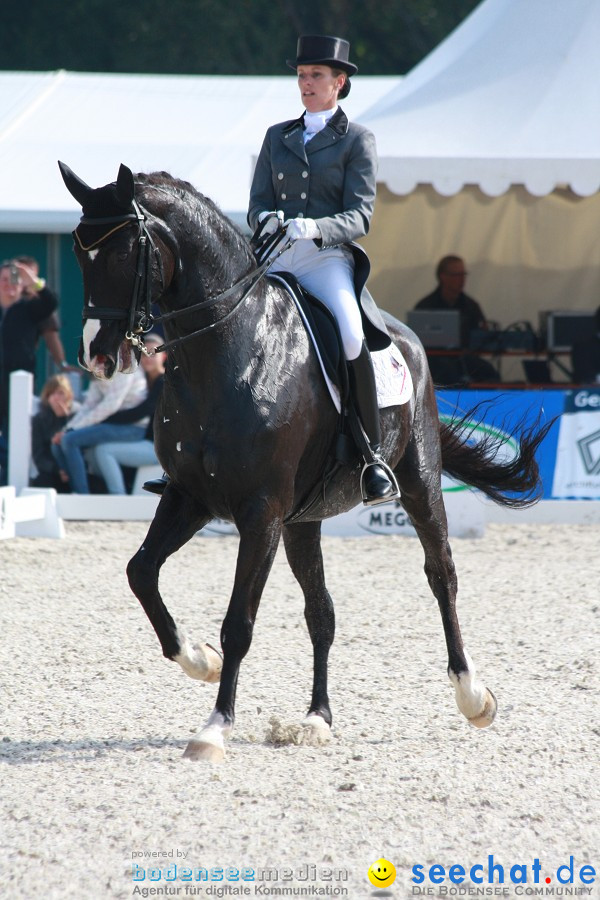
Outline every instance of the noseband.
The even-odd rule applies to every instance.
[[[146,333],[151,330],[153,323],[151,310],[152,302],[152,251],[156,257],[161,278],[161,289],[164,289],[164,274],[161,256],[146,226],[146,218],[140,206],[133,199],[132,204],[133,212],[119,216],[100,218],[82,216],[79,225],[115,225],[90,245],[84,247],[76,228],[73,235],[82,250],[86,252],[97,247],[117,231],[136,221],[138,226],[137,253],[135,278],[129,310],[120,308],[84,306],[82,314],[83,321],[90,319],[121,321],[128,320],[128,329],[125,339],[132,340],[137,334]]]

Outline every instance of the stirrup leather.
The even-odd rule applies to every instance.
[[[365,460],[360,477],[360,487],[363,504],[367,506],[373,506],[399,499],[400,493],[398,484],[394,473],[390,466],[377,454],[372,454],[371,460]],[[393,488],[393,492],[388,496],[381,498],[369,499],[365,486],[364,477],[367,470],[375,464],[383,468],[389,479]]]

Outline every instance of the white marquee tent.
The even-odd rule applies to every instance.
[[[70,232],[81,211],[64,187],[56,162],[60,158],[93,187],[114,181],[121,161],[136,171],[165,170],[190,182],[219,204],[220,208],[240,224],[245,221],[252,168],[268,125],[293,117],[302,111],[293,74],[276,77],[116,75],[75,73],[62,71],[43,73],[0,73],[0,231],[43,232]],[[400,77],[366,77],[356,82],[345,107],[354,118],[400,82]]]
[[[600,56],[600,1],[588,0],[484,0],[468,18],[389,93],[358,118],[376,134],[380,160],[380,187],[373,227],[366,242],[374,262],[371,286],[381,304],[401,314],[435,286],[434,265],[442,255],[453,251],[465,257],[471,273],[466,289],[480,300],[488,316],[504,325],[527,318],[537,327],[537,312],[547,309],[595,309],[600,302]]]

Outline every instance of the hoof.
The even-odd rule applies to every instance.
[[[485,728],[492,724],[496,716],[497,710],[497,701],[494,695],[490,690],[486,688],[486,697],[483,709],[478,715],[468,719],[471,724],[478,728]]]
[[[224,761],[225,753],[224,746],[207,741],[197,740],[191,740],[188,744],[183,754],[183,758],[192,761],[197,761],[201,760],[213,763],[220,763]]]
[[[303,720],[302,725],[303,732],[302,737],[302,744],[309,746],[320,746],[329,742],[331,735],[331,730],[329,725],[319,715],[309,715]]]
[[[183,757],[192,761],[202,760],[214,763],[223,762],[225,755],[225,739],[230,736],[232,729],[232,723],[226,724],[223,716],[214,710],[208,721],[201,731],[196,739],[190,740],[184,752]]]
[[[210,683],[216,683],[220,681],[223,659],[221,653],[209,644],[204,644],[203,649],[206,656],[209,669],[208,676],[205,680]]]
[[[181,642],[182,646],[181,652],[173,658],[182,668],[189,677],[209,683],[215,683],[220,681],[223,659],[221,654],[209,644],[192,644],[184,637]]]
[[[495,718],[497,710],[497,702],[493,693],[478,679],[475,666],[465,648],[464,655],[467,666],[466,670],[455,672],[449,668],[448,673],[451,682],[455,690],[455,697],[458,708],[471,724],[479,728],[485,728],[492,724]]]

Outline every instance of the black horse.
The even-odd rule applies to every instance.
[[[170,478],[143,544],[127,566],[129,582],[157,633],[165,657],[178,662],[190,677],[220,682],[215,708],[198,738],[190,742],[184,754],[190,758],[221,759],[234,722],[234,703],[240,665],[249,648],[259,602],[282,534],[289,564],[305,595],[305,615],[314,653],[313,690],[305,725],[308,737],[326,738],[332,722],[327,690],[328,653],[334,637],[334,608],[325,583],[320,543],[321,520],[358,505],[361,464],[358,453],[336,469],[324,495],[318,491],[338,433],[339,416],[330,399],[316,357],[296,307],[282,285],[261,276],[248,241],[208,198],[165,172],[134,175],[122,165],[115,183],[93,190],[61,162],[60,167],[66,186],[84,209],[75,233],[75,250],[84,278],[84,329],[78,361],[98,378],[135,370],[145,331],[151,326],[150,309],[157,302],[170,348],[164,389],[155,418],[156,454]],[[507,506],[522,506],[535,501],[540,481],[534,454],[547,429],[520,430],[518,457],[506,463],[496,458],[497,446],[468,443],[463,423],[441,425],[423,346],[405,325],[386,315],[386,323],[411,372],[414,388],[410,402],[381,411],[383,453],[396,474],[402,501],[424,548],[426,576],[440,608],[449,658],[448,671],[460,710],[472,724],[482,728],[494,721],[497,705],[493,694],[478,679],[462,642],[456,610],[457,579],[449,545],[441,484],[442,470]],[[214,517],[234,522],[239,532],[239,550],[233,589],[221,631],[222,655],[209,645],[192,643],[175,624],[158,591],[160,566]]]

